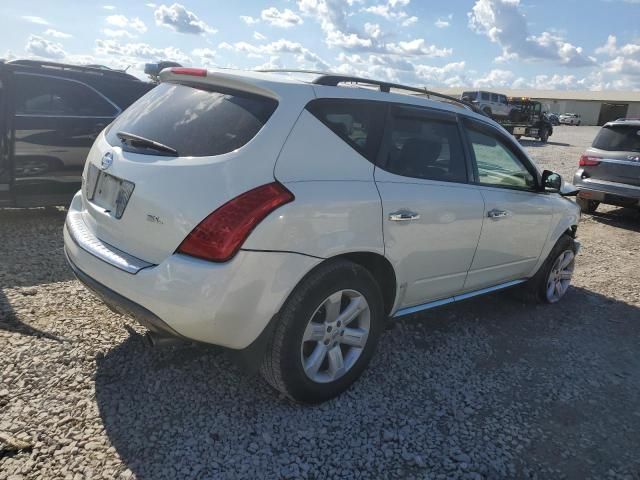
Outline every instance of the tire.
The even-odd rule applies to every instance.
[[[350,387],[360,376],[367,366],[374,352],[385,323],[385,317],[380,288],[368,270],[352,262],[344,260],[335,260],[323,264],[306,276],[290,295],[279,314],[261,366],[261,374],[270,385],[293,400],[305,403],[319,403],[335,397]],[[339,319],[348,317],[331,315],[330,311],[344,313],[349,309],[357,307],[361,309],[348,323],[338,323]],[[341,358],[344,363],[343,369],[337,368]],[[356,347],[359,338],[363,347]],[[368,330],[368,335],[361,334]]]
[[[581,124],[581,123],[579,120],[576,124],[576,126],[580,126]]]
[[[591,200],[582,198],[578,196],[576,198],[576,202],[580,208],[583,213],[591,214],[595,213],[600,203],[599,201]]]
[[[539,138],[542,143],[547,143],[549,136],[549,134],[548,129],[545,128],[544,127],[540,133],[540,137]]]
[[[525,300],[537,303],[550,304],[558,302],[566,293],[570,285],[571,279],[573,273],[576,251],[576,246],[573,238],[564,233],[560,238],[539,270],[533,277],[524,284],[524,296]],[[568,278],[559,280],[562,286],[561,292],[555,289],[551,293],[551,283],[557,284],[557,279],[568,275]],[[566,260],[568,263],[565,268],[558,270]]]
[[[514,135],[515,139],[520,140],[522,136],[522,135]]]

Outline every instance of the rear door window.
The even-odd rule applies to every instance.
[[[455,117],[447,118],[443,115],[430,115],[427,111],[419,112],[415,115],[406,114],[402,109],[392,115],[387,134],[386,149],[383,153],[384,169],[401,176],[430,180],[456,182],[467,182],[466,162],[463,147]]]
[[[318,99],[309,103],[305,108],[346,143],[371,162],[375,162],[380,142],[386,109],[386,104],[364,100]]]
[[[16,91],[15,108],[16,114],[37,116],[41,115],[54,116],[87,117],[111,117],[117,115],[118,109],[98,92],[81,82],[77,81],[44,75],[19,74],[16,77]]]
[[[492,93],[491,96],[491,100],[492,102],[496,102],[496,104],[499,100],[499,98],[497,94]]]
[[[592,146],[599,149],[611,151],[629,151],[640,152],[640,126],[622,125],[613,125],[615,126],[604,127],[600,130],[595,139]]]
[[[124,132],[165,145],[177,151],[179,156],[213,156],[228,153],[242,147],[252,139],[266,123],[275,110],[278,104],[276,100],[243,92],[221,90],[212,88],[169,83],[162,83],[138,100],[117,118],[108,130],[106,138],[111,145],[121,145],[125,150],[129,147],[117,137],[118,132]],[[146,153],[145,151],[132,150],[138,153]],[[155,154],[153,150],[147,153]]]

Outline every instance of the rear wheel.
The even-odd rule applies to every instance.
[[[540,141],[543,143],[547,143],[549,137],[549,133],[548,129],[544,128],[543,128],[540,133]]]
[[[366,269],[349,261],[339,260],[324,264],[302,281],[290,296],[281,311],[261,368],[262,375],[270,385],[294,400],[307,403],[317,403],[330,399],[347,389],[363,372],[373,354],[384,324],[384,313],[380,290],[375,280]]]
[[[580,208],[583,213],[594,214],[597,209],[600,203],[600,202],[579,197],[576,198],[576,202]]]
[[[539,270],[524,286],[527,299],[541,303],[555,303],[562,299],[568,290],[571,282],[575,264],[576,246],[574,240],[570,236],[565,234],[560,238]]]

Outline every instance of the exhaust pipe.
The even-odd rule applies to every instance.
[[[166,335],[159,334],[152,331],[148,331],[145,338],[150,347],[155,348],[176,345],[184,343],[181,339],[174,337]]]

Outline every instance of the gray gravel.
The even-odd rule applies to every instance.
[[[384,334],[379,351],[363,378],[346,394],[318,407],[300,407],[280,397],[259,380],[241,373],[220,349],[189,345],[151,350],[140,335],[145,331],[130,320],[112,313],[75,281],[63,261],[61,233],[64,210],[0,210],[0,479],[162,478],[433,478],[437,479],[566,478],[640,479],[640,301],[640,218],[636,212],[606,207],[601,214],[584,217],[579,233],[584,249],[579,258],[574,287],[560,305],[531,307],[506,294],[498,294],[408,318]],[[592,127],[559,127],[547,146],[522,141],[539,163],[570,178],[580,154],[597,130]],[[19,450],[11,441],[28,443]]]

